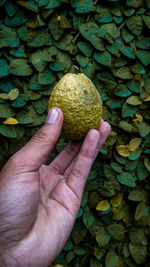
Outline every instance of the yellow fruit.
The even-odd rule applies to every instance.
[[[98,129],[102,116],[102,103],[99,94],[91,80],[87,78],[84,74],[76,74],[66,73],[60,80],[56,85],[53,90],[49,99],[48,110],[52,107],[59,107],[63,111],[64,117],[64,121],[62,131],[62,135],[65,139],[70,140],[82,140],[90,129]]]

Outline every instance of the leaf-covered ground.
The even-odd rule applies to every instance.
[[[103,102],[103,118],[111,123],[112,129],[110,136],[101,150],[90,172],[84,193],[81,206],[71,235],[63,250],[52,266],[78,267],[123,267],[150,266],[150,205],[149,201],[150,189],[150,123],[150,33],[150,0],[107,0],[103,1],[83,0],[29,0],[24,1],[0,0],[0,166],[2,167],[11,155],[26,143],[45,121],[49,96],[57,81],[67,72],[83,72],[92,80],[100,94]],[[54,152],[51,161],[63,149],[67,140],[61,139]]]

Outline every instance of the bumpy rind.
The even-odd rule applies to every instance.
[[[62,131],[62,136],[67,140],[82,140],[90,129],[98,129],[102,116],[102,103],[98,92],[96,88],[92,82],[83,74],[76,74],[68,73],[64,75],[54,88],[49,99],[48,110],[52,107],[59,107],[63,111],[64,117],[64,121]]]

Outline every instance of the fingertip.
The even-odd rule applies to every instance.
[[[107,122],[102,119],[99,127],[99,131],[100,133],[109,135],[111,131],[111,125]]]
[[[94,129],[91,129],[88,134],[89,134],[89,138],[92,140],[99,139],[100,134],[98,130]]]
[[[58,121],[63,120],[63,113],[61,109],[57,107],[52,107],[49,111],[47,115],[46,122],[49,123],[56,123]]]

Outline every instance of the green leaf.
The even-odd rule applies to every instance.
[[[96,240],[100,248],[102,248],[106,246],[109,242],[111,238],[111,237],[105,229],[104,227],[100,226],[98,226],[96,232]]]
[[[53,83],[54,81],[53,73],[48,69],[43,70],[45,71],[39,73],[38,78],[38,80],[39,84],[44,85],[48,85]]]
[[[48,61],[53,61],[52,57],[51,56],[46,49],[42,50],[38,49],[40,50],[38,50],[31,54],[31,62],[37,71],[42,72],[45,68],[47,64]]]
[[[114,91],[114,94],[117,96],[123,97],[127,97],[127,96],[131,95],[131,93],[128,89],[126,85],[127,84],[119,84]]]
[[[113,239],[120,241],[120,240],[124,239],[125,235],[125,230],[124,226],[123,226],[120,224],[112,224],[106,227],[106,228],[109,233]]]
[[[132,72],[136,74],[136,73],[139,74],[145,74],[145,68],[139,63],[134,63],[136,64],[132,64],[131,67]]]
[[[106,45],[107,50],[111,53],[116,56],[119,56],[119,49],[118,45],[114,42],[114,43],[110,45]]]
[[[110,43],[113,43],[113,40],[119,37],[120,35],[120,31],[114,23],[110,23],[102,25],[101,25],[98,31],[98,33],[97,33],[99,37],[107,39]]]
[[[121,259],[116,253],[114,250],[109,250],[111,251],[108,251],[105,257],[105,265],[106,267],[110,267],[123,266],[122,263]]]
[[[142,103],[141,99],[137,96],[133,96],[133,95],[129,97],[126,101],[127,103],[134,106],[139,105]]]
[[[23,111],[19,111],[17,114],[17,117],[16,117],[20,124],[30,124],[34,121],[33,120],[30,115],[31,114],[28,114],[25,110],[21,110]]]
[[[0,99],[6,100],[4,99],[9,99],[9,97],[7,93],[0,93]]]
[[[146,4],[148,9],[150,9],[150,1],[149,0],[145,0]]]
[[[7,61],[4,59],[0,59],[0,78],[6,76],[8,76],[8,70]]]
[[[13,110],[9,104],[1,104],[0,102],[0,118],[6,118],[13,117],[15,114],[14,110]]]
[[[103,39],[102,41],[97,35],[98,29],[99,29],[98,25],[92,22],[88,22],[83,24],[82,23],[79,27],[79,30],[81,34],[82,34],[84,38],[88,40],[96,49],[100,51],[104,51],[105,50],[104,45]]]
[[[13,27],[17,27],[23,25],[26,21],[27,23],[27,18],[28,18],[27,16],[22,10],[18,9],[15,15],[12,17],[11,18],[7,16],[5,17],[4,24],[7,26]]]
[[[138,126],[140,135],[142,136],[140,137],[144,137],[147,136],[150,132],[150,125],[149,124],[145,122],[141,122]]]
[[[17,32],[21,40],[26,41],[27,41],[27,37],[28,29],[24,26],[20,26],[22,27],[19,27]],[[18,43],[18,45],[19,45],[19,44]],[[15,47],[16,47],[16,46],[15,45]]]
[[[111,165],[112,169],[118,173],[121,173],[122,171],[122,166],[116,162],[111,162],[110,167]]]
[[[88,78],[92,80],[94,76],[95,70],[95,69],[92,63],[90,63],[85,67],[83,69],[84,74],[85,74]]]
[[[16,108],[20,108],[26,105],[26,102],[24,98],[25,98],[23,95],[19,95],[14,101],[12,104],[12,106]]]
[[[132,201],[139,201],[146,200],[148,196],[147,192],[143,189],[140,191],[139,191],[135,189],[136,190],[132,190],[129,194],[128,199]]]
[[[81,67],[86,67],[89,61],[88,57],[86,57],[80,54],[79,53],[76,57],[77,62],[78,62]]]
[[[57,14],[55,14],[51,16],[48,23],[48,27],[52,35],[52,36],[56,41],[60,39],[64,32],[64,29],[60,27],[59,22],[57,19]]]
[[[117,174],[117,179],[120,183],[129,187],[135,187],[136,185],[135,181],[135,177],[129,173],[124,171],[120,174],[118,176]]]
[[[137,39],[136,45],[137,47],[142,49],[149,50],[150,46],[150,37],[144,37],[142,38],[138,40]]]
[[[139,15],[134,15],[126,19],[126,24],[131,33],[137,36],[139,36],[141,33],[143,28],[143,24],[142,19]]]
[[[33,74],[29,82],[28,87],[30,90],[41,90],[42,89],[42,85],[39,84],[38,77],[38,73],[34,73],[36,74]]]
[[[42,97],[40,100],[34,101],[33,100],[32,104],[37,113],[41,115],[42,114],[47,110],[48,106],[48,98],[46,97]]]
[[[131,91],[136,93],[140,93],[141,86],[138,80],[137,82],[135,79],[133,79],[127,83],[128,87]]]
[[[59,61],[55,61],[49,65],[49,68],[53,71],[61,71],[65,70],[65,66],[63,62]]]
[[[106,52],[95,52],[94,55],[94,59],[100,64],[104,65],[108,67],[109,67],[113,66],[111,64],[111,57],[110,53]]]
[[[130,43],[135,37],[135,36],[131,34],[124,28],[122,30],[122,36],[124,40],[126,43]]]
[[[123,66],[127,65],[128,61],[124,58],[122,57],[118,57],[115,62],[115,67],[123,67]],[[115,74],[117,70],[114,70],[114,74]]]
[[[144,161],[145,166],[148,171],[150,172],[150,160],[147,158],[145,158]]]
[[[29,31],[28,29],[27,36],[27,45],[30,47],[40,47],[46,44],[49,40],[50,36],[48,32],[48,29],[44,30],[38,30],[40,29],[36,30],[34,28],[34,31],[30,29]]]
[[[144,180],[149,176],[149,172],[145,167],[143,160],[141,160],[138,165],[137,168],[137,176],[139,180],[139,181],[143,181]]]
[[[93,49],[91,45],[87,42],[81,41],[82,42],[78,42],[77,45],[77,46],[80,50],[85,56],[90,57],[92,56]]]
[[[90,267],[102,267],[102,264],[98,261],[100,260],[94,259],[96,258],[91,258],[90,263]]]
[[[132,75],[129,68],[127,67],[121,67],[121,68],[117,70],[116,75],[118,78],[125,79],[132,79],[133,76]]]
[[[119,127],[124,130],[130,133],[134,130],[133,129],[132,125],[125,121],[120,121],[119,123]]]
[[[25,59],[13,59],[10,64],[9,67],[9,73],[14,74],[12,75],[23,76],[28,76],[32,74],[33,72],[33,71],[29,64],[28,65],[28,61]]]
[[[129,47],[123,47],[125,48],[121,48],[120,50],[122,53],[122,54],[131,59],[135,59],[135,54],[133,49]]]
[[[142,2],[142,0],[127,0],[126,3],[127,6],[135,8],[139,8],[141,6]]]
[[[150,55],[149,51],[141,50],[137,50],[137,55],[143,65],[146,66],[149,64],[150,64]]]
[[[134,245],[131,243],[129,243],[129,249],[132,256],[136,263],[139,264],[145,263],[146,256],[147,252],[147,250],[146,246],[142,246],[138,244],[139,245]]]
[[[14,48],[10,49],[10,54],[16,57],[21,58],[27,58],[28,56],[28,54],[25,50],[25,48],[22,44],[19,48]]]
[[[8,0],[5,4],[5,9],[9,17],[13,17],[15,14],[18,8],[18,7],[17,3],[9,1]]]
[[[11,101],[15,100],[18,96],[19,95],[19,91],[18,88],[15,88],[8,93],[9,98]]]
[[[50,0],[52,1],[48,1],[48,5],[44,8],[49,9],[50,9],[58,7],[61,5],[61,1],[59,0]]]
[[[91,170],[88,176],[88,180],[94,180],[92,179],[96,178],[97,174],[97,171],[95,170]]]
[[[136,160],[129,160],[131,159],[127,160],[125,167],[125,171],[128,171],[126,172],[130,171],[129,172],[135,170],[138,164],[138,160],[134,159]],[[131,153],[130,152],[129,159],[131,157]],[[137,152],[136,153],[137,155]]]
[[[143,15],[142,18],[143,19],[145,24],[146,24],[147,28],[150,29],[150,16]]]
[[[137,107],[133,107],[125,103],[124,103],[122,107],[122,116],[123,118],[130,117],[130,116],[135,114],[137,111]]]
[[[81,1],[77,1],[76,9],[76,13],[88,13],[92,11],[93,9],[93,0],[79,0]]]
[[[142,218],[147,216],[148,214],[149,216],[150,208],[145,202],[146,201],[143,201],[139,203],[136,208],[135,215],[135,220],[137,221],[142,219]]]
[[[86,236],[87,232],[86,228],[85,228],[83,223],[80,221],[76,221],[78,222],[74,225],[72,233],[72,239],[75,244],[78,244],[82,242]]]
[[[16,138],[17,137],[16,130],[15,126],[11,125],[0,125],[0,134],[6,137],[11,138]]]
[[[35,12],[36,13],[40,12],[39,11],[39,10],[35,2],[31,0],[27,1],[18,1],[17,3],[31,11]]]
[[[95,20],[99,22],[100,23],[108,23],[113,21],[113,18],[110,12],[110,9],[107,7],[102,6],[104,5],[99,5],[96,10],[98,13],[96,13],[95,18]]]
[[[130,152],[129,159],[131,160],[135,160],[139,158],[141,156],[142,150],[141,148],[137,148],[139,149],[134,150],[136,151]]]
[[[54,43],[56,47],[60,49],[65,51],[69,51],[71,52],[73,50],[74,46],[72,42],[73,40],[73,36],[71,34],[67,34],[62,37],[64,38],[62,38],[58,41],[57,42],[55,41]]]
[[[91,36],[89,40],[90,42],[94,47],[94,48],[100,51],[105,51],[104,45],[104,41],[101,39],[95,34],[91,35]]]

